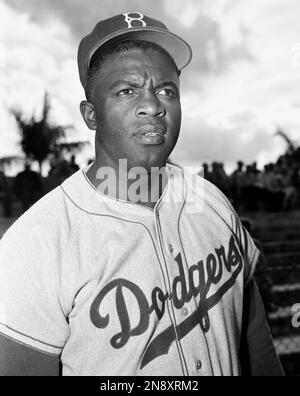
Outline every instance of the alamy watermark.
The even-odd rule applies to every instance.
[[[300,328],[300,303],[296,304],[292,307],[292,315],[293,313],[292,320],[292,326],[295,328]]]
[[[204,178],[198,176],[203,176],[203,171],[201,167],[183,167],[185,168],[169,167],[163,168],[153,167],[150,172],[146,169],[142,167],[138,167],[128,168],[128,163],[125,158],[119,161],[119,166],[117,170],[111,167],[103,167],[99,168],[96,174],[97,185],[96,188],[99,193],[99,199],[103,198],[103,195],[115,198],[122,201],[126,201],[131,203],[146,204],[150,202],[155,203],[161,199],[161,194],[164,203],[173,204],[184,202],[186,209],[191,213],[198,213],[203,211],[204,204],[205,184]],[[182,172],[182,176],[177,174]]]

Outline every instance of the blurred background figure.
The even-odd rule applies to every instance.
[[[231,178],[231,183],[232,189],[231,189],[233,201],[235,202],[237,210],[242,210],[243,208],[243,191],[246,183],[245,178],[246,176],[244,170],[244,162],[240,161],[237,164],[237,169],[232,173]]]
[[[43,193],[43,186],[42,182],[41,177],[38,173],[31,170],[31,164],[26,161],[24,170],[16,176],[13,187],[13,190],[18,200],[20,200],[22,204],[23,211],[27,210],[36,202],[42,197]]]
[[[246,168],[244,183],[242,193],[242,200],[244,208],[247,212],[256,211],[258,208],[257,202],[256,191],[257,176],[255,172],[254,173],[253,168],[250,164]]]
[[[230,192],[231,186],[230,179],[226,173],[223,163],[213,162],[211,176],[210,174],[211,179],[210,181],[214,184],[215,184],[229,199],[231,195]]]
[[[205,163],[204,162],[202,166],[203,172],[202,176],[207,180],[207,181],[212,182],[212,176],[210,171],[210,167],[209,164]]]
[[[80,169],[76,162],[76,158],[74,154],[73,156],[72,154],[70,162],[70,167],[72,168],[73,172],[74,173],[78,171]]]
[[[288,164],[283,164],[282,169],[282,180],[284,197],[283,202],[283,209],[286,210],[295,210],[296,208],[298,198],[297,183],[297,172],[294,166],[290,168],[286,165]]]
[[[0,165],[0,204],[2,205],[4,218],[5,217],[11,217],[11,189],[8,181],[3,168]]]
[[[278,211],[282,210],[283,204],[284,195],[283,188],[284,190],[283,178],[279,166],[274,164],[269,164],[265,166],[263,174],[261,175],[261,179],[263,187],[264,201],[264,208],[268,211]]]
[[[57,187],[78,170],[79,168],[75,161],[75,155],[72,156],[70,162],[66,160],[60,152],[55,152],[51,158],[50,163],[50,170],[46,182],[47,187],[47,191],[50,191]]]

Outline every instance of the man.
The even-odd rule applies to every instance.
[[[99,23],[90,35],[83,39],[78,52],[79,74],[88,99],[81,103],[81,112],[88,127],[96,132],[96,160],[88,169],[78,172],[42,200],[9,230],[0,245],[0,291],[1,313],[0,371],[4,374],[58,375],[60,362],[63,375],[203,376],[232,375],[281,375],[282,371],[274,350],[260,300],[252,277],[259,254],[255,246],[226,199],[217,189],[199,177],[191,178],[182,169],[165,165],[179,137],[181,118],[179,79],[180,72],[191,60],[191,49],[182,39],[168,31],[162,23],[138,13],[119,15]]]
[[[4,170],[0,164],[0,203],[2,204],[3,208],[3,213],[4,217],[11,217],[11,189],[9,183],[5,174]]]
[[[70,161],[70,166],[72,169],[74,173],[80,169],[76,162],[76,158],[75,155],[72,155]]]
[[[41,177],[37,172],[31,170],[31,166],[29,162],[26,162],[25,166],[23,171],[18,174],[15,179],[13,189],[15,194],[17,198],[21,201],[22,205],[23,212],[27,211],[32,205],[40,199],[43,193],[43,187]]]
[[[245,182],[244,162],[240,161],[238,161],[237,165],[237,169],[235,170],[231,176],[232,192],[235,206],[239,209],[243,207],[243,190]]]

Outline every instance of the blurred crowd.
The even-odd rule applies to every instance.
[[[224,164],[215,162],[211,165],[203,164],[205,178],[214,184],[228,197],[239,212],[264,211],[277,211],[294,210],[300,208],[300,164],[292,160],[287,154],[279,158],[278,162],[267,164],[262,170],[258,169],[257,164],[245,165],[242,161],[238,162],[237,167],[232,174],[228,174],[225,169]],[[13,201],[21,202],[22,210],[25,211],[44,195],[59,185],[79,169],[74,155],[68,160],[57,155],[53,155],[50,161],[50,169],[47,177],[43,178],[36,172],[32,170],[29,162],[25,163],[24,170],[13,179],[7,178],[3,169],[0,169],[0,206],[2,206],[2,212],[5,217],[10,217],[12,213]]]
[[[266,165],[263,170],[258,169],[257,164],[245,165],[242,161],[238,162],[236,170],[231,174],[227,174],[222,163],[215,162],[210,167],[207,163],[203,165],[205,178],[217,186],[232,202],[238,211],[244,211],[248,212],[255,211],[273,211],[271,212],[290,210],[294,210],[300,207],[299,203],[300,193],[300,168],[299,164],[294,162],[287,156],[283,156],[275,163],[271,163]]]
[[[18,174],[13,179],[6,176],[3,168],[0,168],[0,207],[2,203],[2,212],[5,217],[11,217],[13,214],[13,205],[15,201],[21,202],[21,206],[23,213],[27,210],[44,195],[60,185],[63,181],[69,177],[79,169],[79,167],[76,163],[75,155],[69,161],[56,155],[51,158],[50,165],[50,169],[46,178],[43,177],[38,173],[31,169],[31,163],[28,161],[25,162],[24,170]]]

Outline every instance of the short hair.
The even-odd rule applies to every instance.
[[[163,48],[158,45],[154,43],[140,40],[127,40],[118,44],[110,49],[106,52],[98,55],[98,57],[96,53],[93,57],[89,68],[87,76],[87,80],[85,90],[85,94],[88,101],[92,102],[93,89],[97,78],[101,68],[106,59],[115,54],[116,54],[136,49],[144,51],[154,50],[168,57],[170,61],[173,65],[177,72],[178,76],[180,76],[181,72],[178,68],[174,60]]]

